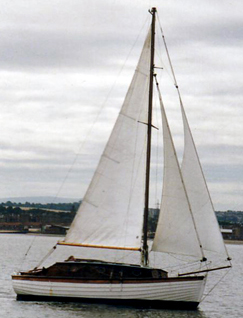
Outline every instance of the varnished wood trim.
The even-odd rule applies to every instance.
[[[182,276],[196,274],[200,273],[213,271],[225,269],[233,267],[230,265],[227,266],[219,267],[216,268],[206,269],[198,271],[190,272],[179,274],[177,275],[181,277]]]
[[[81,244],[65,242],[60,242],[56,243],[59,245],[63,245],[81,247],[98,248],[109,249],[124,250],[141,251],[141,249],[140,248],[130,247],[123,247],[109,246],[86,244]]]
[[[162,279],[137,279],[112,280],[108,280],[84,279],[73,278],[55,277],[44,277],[42,276],[36,277],[29,275],[13,275],[12,278],[14,280],[30,281],[43,282],[53,282],[72,283],[76,283],[97,284],[133,284],[154,283],[166,283],[170,282],[191,281],[199,281],[204,279],[205,277],[204,276],[192,277],[174,277]]]

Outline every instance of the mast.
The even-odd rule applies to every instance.
[[[153,88],[154,66],[154,55],[155,33],[155,19],[156,9],[154,6],[150,12],[152,16],[151,31],[151,45],[150,68],[150,75],[149,88],[148,111],[147,136],[147,146],[146,169],[145,192],[144,220],[143,218],[143,235],[142,258],[142,265],[147,267],[148,263],[148,245],[147,241],[148,227],[149,200],[150,173],[151,149],[152,125],[152,115],[153,93]]]

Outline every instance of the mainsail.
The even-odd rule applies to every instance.
[[[78,244],[90,246],[117,248],[135,248],[139,249],[141,247],[142,219],[142,213],[144,206],[144,184],[147,129],[147,110],[150,64],[151,32],[149,29],[136,70],[129,88],[121,110],[92,180],[70,229],[65,239],[64,244]]]

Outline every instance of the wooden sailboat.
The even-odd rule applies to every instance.
[[[65,261],[58,262],[47,268],[39,267],[26,272],[21,272],[12,276],[13,286],[18,299],[47,299],[113,302],[122,302],[135,305],[139,303],[151,306],[181,308],[196,308],[202,299],[208,271],[232,266],[227,263],[217,267],[209,267],[210,253],[221,255],[224,260],[230,262],[217,222],[208,190],[182,103],[181,107],[185,136],[185,146],[182,166],[179,165],[158,84],[156,80],[160,102],[162,117],[164,148],[164,177],[160,215],[154,240],[151,249],[148,248],[148,236],[149,189],[151,146],[153,90],[154,78],[154,55],[156,8],[151,9],[152,23],[145,41],[137,67],[117,120],[94,175],[71,227],[63,242],[57,242],[67,249],[71,246],[93,249],[100,249],[136,251],[141,254],[141,264],[119,263],[109,260],[86,259],[71,257]],[[199,264],[200,269],[171,276],[167,271],[149,266],[149,255],[151,251],[191,257]]]

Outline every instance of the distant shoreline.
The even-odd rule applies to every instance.
[[[47,236],[56,236],[60,237],[65,236],[64,234],[60,234],[54,233],[53,234],[47,233],[33,232],[29,232],[10,230],[0,230],[0,234],[21,234],[30,235]],[[224,240],[225,245],[226,244],[239,245],[243,245],[243,240]]]
[[[242,245],[243,244],[243,240],[224,240],[225,244],[229,244]]]

